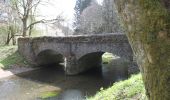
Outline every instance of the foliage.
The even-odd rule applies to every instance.
[[[8,27],[2,26],[0,28],[0,45],[4,45],[6,41],[7,35],[7,31],[8,33],[7,28]]]
[[[2,34],[6,33],[7,29],[5,26],[1,26],[0,29],[0,34]]]
[[[118,22],[118,18],[116,10],[114,5],[113,4],[114,0],[104,0],[103,2],[102,9],[102,13],[103,23],[104,21],[102,28],[103,28],[103,32],[110,33],[118,32],[122,32],[122,28],[120,26]]]
[[[102,16],[102,6],[100,5],[96,2],[92,2],[90,6],[89,5],[86,9],[85,8],[81,14],[80,19],[80,28],[79,26],[81,33],[86,34],[92,34],[101,33],[103,31],[102,28],[103,21]]]
[[[9,2],[11,1],[7,1],[5,0],[1,2],[0,3],[0,8],[1,6],[0,11],[0,33],[1,37],[0,41],[1,39],[1,44],[9,44],[12,39],[13,44],[15,44],[15,34],[17,33],[19,25],[19,21],[18,23],[16,16],[16,12],[10,7],[10,3]]]
[[[95,1],[91,1],[90,5],[86,7],[81,10],[79,6],[76,6],[75,12],[76,18],[75,23],[76,21],[76,27],[75,34],[90,34],[105,33],[109,33],[122,32],[123,30],[119,24],[118,21],[117,12],[115,10],[115,6],[113,6],[113,1],[115,0],[104,0],[102,5],[98,4],[97,1],[93,0]],[[80,0],[78,0],[77,2],[80,6],[81,4],[82,3],[78,2]],[[80,9],[77,9],[78,8]]]
[[[90,4],[92,0],[76,0],[76,4],[74,9],[75,11],[75,19],[73,27],[74,26],[77,30],[79,28],[80,20],[80,16],[84,9],[88,7]]]
[[[105,63],[109,63],[116,57],[112,55],[114,54],[108,53],[107,52],[103,54],[102,57],[102,62]]]
[[[147,100],[145,93],[144,85],[142,79],[141,74],[137,74],[139,75],[134,75],[130,78],[127,80],[114,83],[113,86],[112,86],[107,89],[105,89],[101,88],[101,89],[96,95],[92,97],[88,97],[87,100]]]

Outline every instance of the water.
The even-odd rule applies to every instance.
[[[109,65],[102,66],[102,70],[98,69],[93,69],[85,73],[79,74],[81,75],[71,76],[66,76],[61,66],[53,66],[43,67],[43,68],[22,74],[6,78],[0,80],[0,99],[3,100],[41,100],[42,98],[42,94],[43,94],[50,91],[56,91],[60,94],[58,96],[52,97],[45,100],[82,100],[86,98],[86,96],[91,96],[95,95],[97,91],[99,91],[101,87],[107,88],[107,87],[111,86],[114,82],[118,80],[127,78],[127,68],[121,66],[117,67]]]

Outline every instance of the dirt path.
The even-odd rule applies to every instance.
[[[11,76],[17,74],[25,72],[30,71],[37,69],[38,68],[24,67],[16,67],[11,69],[5,70],[4,70],[0,68],[0,79]]]

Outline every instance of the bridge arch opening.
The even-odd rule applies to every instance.
[[[102,61],[102,60],[101,56],[105,53],[103,52],[91,52],[93,53],[89,53],[84,55],[78,59],[78,64],[80,65],[87,66],[85,67],[90,66],[88,67],[92,66],[96,66],[101,65]]]
[[[39,53],[36,58],[36,63],[37,61],[38,65],[51,65],[56,64],[54,65],[64,63],[64,56],[60,53],[59,53],[54,50],[46,49],[48,50],[44,50]]]
[[[94,52],[88,53],[80,57],[77,62],[78,62],[78,66],[80,66],[79,69],[80,67],[80,72],[84,73],[88,72],[93,71],[98,73],[101,72],[102,64],[102,55],[105,53],[101,51],[102,52]]]
[[[108,80],[112,80],[114,77],[114,81],[116,79],[120,80],[119,79],[123,78],[123,79],[128,77],[128,66],[129,66],[127,61],[123,58],[113,53],[106,52],[100,51],[102,52],[94,52],[86,54],[79,59],[78,62],[79,66],[81,66],[82,70],[84,70],[86,72],[92,72],[97,73],[101,75],[103,76],[101,77],[105,77],[108,78],[108,76],[112,79],[105,79]]]

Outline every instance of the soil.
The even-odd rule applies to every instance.
[[[0,79],[11,76],[17,74],[23,73],[29,71],[31,71],[36,69],[38,68],[26,67],[20,67],[14,66],[9,69],[3,70],[5,69],[0,68]]]

